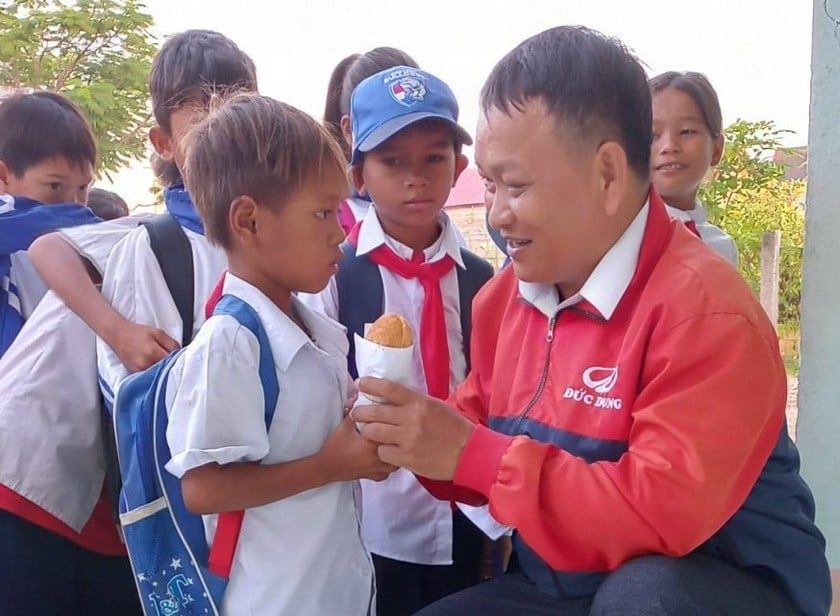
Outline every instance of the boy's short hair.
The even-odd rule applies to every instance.
[[[253,60],[232,41],[220,33],[207,30],[189,30],[172,36],[163,45],[155,57],[151,69],[149,85],[154,117],[158,125],[168,133],[172,130],[170,120],[172,111],[187,103],[202,105],[208,103],[214,91],[257,90],[256,70]]]
[[[259,203],[280,207],[308,181],[330,173],[345,179],[344,157],[338,145],[326,129],[307,114],[289,105],[255,93],[236,94],[211,112],[208,117],[190,131],[186,141],[185,178],[188,190],[204,222],[206,237],[212,242],[226,248],[230,246],[229,211],[231,204],[237,197],[248,195]]]
[[[24,174],[28,168],[55,157],[61,157],[74,166],[81,166],[88,163],[95,168],[97,156],[97,146],[90,124],[78,107],[65,97],[54,92],[38,91],[33,93],[16,94],[0,102],[0,160],[18,177]]]
[[[402,130],[416,123],[426,121],[439,121],[451,128],[456,152],[460,152],[460,146],[472,144],[472,139],[467,131],[458,124],[459,107],[453,92],[445,82],[428,72],[406,66],[399,66],[383,70],[362,81],[353,92],[351,100],[351,118],[353,141],[351,164],[358,164],[365,154],[378,147]]]
[[[614,140],[624,148],[630,166],[640,178],[649,178],[649,163],[652,138],[651,97],[644,69],[635,56],[618,40],[581,26],[561,26],[544,31],[524,41],[511,51],[494,67],[481,92],[481,106],[485,113],[495,107],[507,113],[512,107],[521,111],[526,101],[540,99],[562,127],[578,137],[597,141]]]
[[[129,210],[127,204],[117,193],[100,188],[94,187],[89,190],[87,206],[95,215],[104,220],[111,220],[129,215]]]
[[[652,78],[649,82],[651,93],[655,94],[665,89],[672,88],[682,92],[689,96],[696,105],[701,113],[703,120],[713,139],[718,138],[723,132],[722,113],[717,93],[705,75],[698,72],[685,72],[669,71]]]

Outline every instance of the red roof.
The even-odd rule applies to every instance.
[[[482,205],[484,204],[484,184],[476,168],[468,168],[463,171],[444,206],[445,208]]]
[[[773,158],[774,162],[780,163],[785,166],[785,179],[807,179],[807,167],[808,157],[807,146],[800,146],[802,147],[788,148],[784,150],[775,150]]]

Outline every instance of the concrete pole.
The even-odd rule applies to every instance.
[[[802,316],[802,334],[797,441],[802,457],[802,472],[813,491],[817,502],[817,523],[826,537],[828,561],[834,572],[835,603],[833,613],[840,613],[840,540],[840,440],[840,183],[837,178],[840,167],[840,140],[838,136],[837,115],[840,105],[840,0],[814,0],[810,122],[808,152],[808,178]]]

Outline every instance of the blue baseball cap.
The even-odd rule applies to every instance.
[[[352,124],[353,144],[351,164],[359,162],[361,155],[374,149],[403,129],[421,120],[432,118],[441,119],[450,125],[458,142],[468,145],[472,144],[472,138],[457,122],[459,110],[454,94],[442,80],[425,71],[405,66],[400,66],[387,69],[367,78],[356,87],[352,94],[350,115]]]

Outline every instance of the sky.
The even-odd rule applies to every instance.
[[[390,0],[235,0],[144,0],[155,21],[154,32],[160,43],[166,36],[189,28],[207,28],[226,34],[255,60],[261,92],[296,106],[321,119],[329,74],[341,58],[382,45],[399,47],[415,58],[421,66],[449,83],[460,103],[462,125],[473,134],[477,123],[478,97],[482,84],[496,62],[522,40],[551,26],[581,24],[619,38],[638,55],[651,76],[669,70],[694,70],[706,73],[719,93],[725,125],[737,119],[772,120],[778,128],[794,131],[783,138],[786,146],[806,144],[809,104],[812,0],[705,0],[696,2],[648,0]],[[138,165],[115,176],[113,187],[133,205],[152,201],[147,189],[153,184],[147,165]]]

